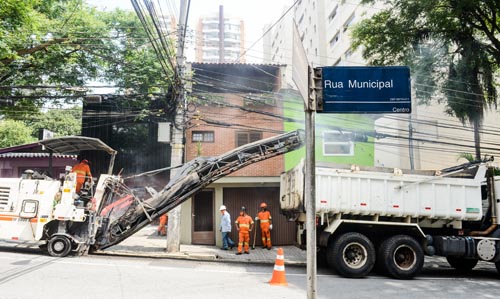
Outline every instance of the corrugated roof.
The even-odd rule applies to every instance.
[[[50,154],[48,153],[25,153],[19,152],[21,153],[14,152],[10,152],[12,153],[4,153],[0,154],[0,158],[48,158]],[[54,154],[53,154],[53,158],[63,158],[76,159],[77,155]]]

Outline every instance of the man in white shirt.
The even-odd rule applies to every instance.
[[[221,223],[220,230],[222,234],[223,247],[220,249],[225,250],[232,249],[235,245],[234,241],[230,238],[229,234],[231,231],[231,220],[230,215],[227,211],[225,205],[221,205],[220,210],[222,215],[221,219]]]

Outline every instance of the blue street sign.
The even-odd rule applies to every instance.
[[[408,67],[397,66],[381,67],[349,67],[322,67],[322,103],[318,103],[318,107],[317,112],[330,113],[411,113],[411,99],[410,72]]]

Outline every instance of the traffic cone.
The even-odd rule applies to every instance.
[[[287,286],[287,284],[285,274],[284,258],[283,249],[278,247],[278,251],[276,259],[272,279],[268,282],[272,285],[276,285]]]

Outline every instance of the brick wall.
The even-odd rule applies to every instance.
[[[236,136],[237,132],[260,131],[263,139],[277,135],[283,130],[283,122],[278,118],[273,117],[251,112],[243,111],[240,109],[221,106],[212,104],[215,102],[223,102],[238,106],[244,106],[243,94],[211,94],[212,101],[208,101],[206,105],[200,104],[190,124],[191,128],[186,131],[186,157],[188,161],[193,159],[198,156],[217,156],[233,149],[237,146]],[[233,176],[278,176],[284,169],[284,161],[283,156],[278,156],[246,167],[230,175]],[[214,142],[192,142],[192,135],[193,131],[209,131],[214,133]],[[245,106],[255,110],[265,111],[274,114],[281,114],[281,110],[277,104],[271,105]]]

